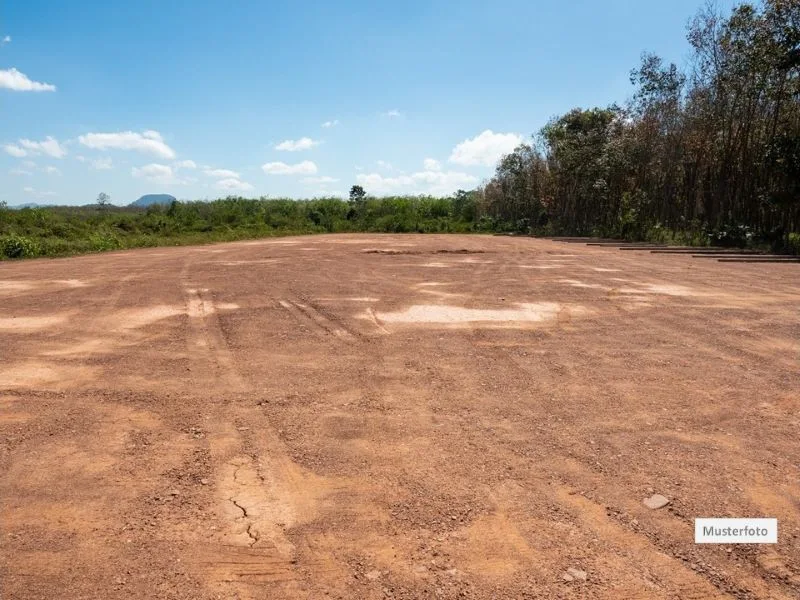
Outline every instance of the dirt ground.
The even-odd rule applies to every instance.
[[[798,598],[800,590],[800,264],[737,264],[522,238],[482,236],[340,235],[274,239],[200,247],[148,249],[65,259],[0,263],[0,598],[10,599],[525,598]],[[698,546],[692,541],[694,517],[778,517],[778,545]],[[651,511],[642,501],[655,492],[671,499],[667,507]]]

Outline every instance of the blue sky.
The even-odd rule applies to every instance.
[[[358,182],[371,193],[447,193],[472,187],[491,175],[497,157],[539,129],[549,118],[576,106],[589,107],[624,101],[632,92],[627,76],[645,49],[681,64],[689,57],[684,26],[701,4],[700,0],[640,1],[623,0],[552,2],[505,0],[496,1],[306,2],[139,0],[135,2],[0,0],[0,199],[12,203],[90,204],[102,190],[124,205],[147,193],[170,193],[181,199],[215,198],[229,194],[306,197],[347,191]],[[719,3],[727,12],[733,0]]]

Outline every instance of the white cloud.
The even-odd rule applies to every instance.
[[[377,160],[376,163],[379,167],[390,171],[394,170],[394,168],[392,164],[386,161],[381,160]]]
[[[341,122],[337,119],[333,120],[324,122],[321,126],[324,128],[330,128],[338,126]]]
[[[398,118],[402,116],[401,112],[399,110],[395,109],[391,109],[383,113],[383,116],[390,118]]]
[[[154,155],[166,159],[174,159],[176,155],[173,149],[166,144],[159,132],[150,130],[139,133],[130,131],[111,133],[90,133],[78,137],[81,144],[90,148],[101,150],[109,149],[126,150],[133,150]]]
[[[318,176],[314,177],[307,177],[302,179],[302,182],[308,184],[319,184],[334,183],[339,182],[339,179],[328,176]]]
[[[53,166],[47,166],[42,170],[49,175],[62,175],[62,172],[57,168]]]
[[[204,174],[210,177],[219,178],[226,178],[239,179],[240,175],[238,172],[226,169],[213,169],[208,167],[204,169]]]
[[[171,166],[156,163],[152,163],[139,168],[132,168],[132,175],[138,178],[142,178],[152,182],[167,185],[184,185],[189,182],[176,176]]]
[[[107,158],[102,158],[91,161],[91,167],[96,170],[108,170],[113,169],[113,163],[111,157],[105,157]]]
[[[52,191],[41,191],[29,186],[23,187],[23,192],[34,196],[41,197],[56,196],[57,194]]]
[[[306,160],[296,164],[288,164],[281,162],[272,162],[264,164],[262,168],[265,173],[276,175],[290,175],[294,174],[307,175],[312,175],[317,173],[317,167],[314,162]]]
[[[252,185],[246,182],[241,181],[236,178],[227,178],[216,182],[215,186],[219,189],[229,191],[250,191],[254,189]]]
[[[195,162],[191,160],[184,160],[182,161],[177,162],[173,165],[177,168],[194,169],[198,168]]]
[[[0,88],[5,88],[14,91],[32,91],[36,92],[51,91],[55,91],[57,87],[51,84],[43,83],[30,80],[25,74],[12,67],[6,70],[0,70]]]
[[[63,158],[67,153],[66,149],[54,138],[48,135],[44,141],[38,142],[26,139],[20,139],[18,143],[29,152],[35,155],[43,153],[54,158]]]
[[[23,157],[27,156],[27,152],[22,148],[14,144],[5,144],[3,147],[4,151],[10,155],[16,157]]]
[[[79,162],[83,163],[87,161],[86,157],[81,155],[78,155],[75,157]]]
[[[522,136],[515,133],[495,133],[487,129],[477,136],[459,143],[453,150],[449,158],[450,162],[463,165],[477,165],[494,166],[502,156],[510,153],[523,142]]]
[[[9,169],[9,174],[17,176],[30,176],[34,174],[30,171],[24,169],[18,168],[14,168],[10,170]]]
[[[407,175],[400,175],[396,177],[384,177],[377,173],[356,175],[356,181],[370,193],[379,194],[397,193],[443,195],[450,194],[461,188],[468,188],[474,186],[478,180],[475,176],[461,172],[449,171],[445,172],[426,170]]]
[[[3,37],[2,42],[3,46],[5,44],[11,43],[12,39],[11,36],[7,35]]]
[[[322,143],[321,142],[307,137],[304,137],[297,140],[286,140],[275,146],[275,150],[295,152],[296,151],[301,151],[308,150]]]
[[[424,161],[424,169],[427,171],[441,171],[441,163],[437,160],[430,158],[426,158]]]
[[[318,198],[321,197],[338,197],[340,198],[345,196],[344,192],[337,190],[331,190],[324,188],[320,188],[312,192],[313,196]]]

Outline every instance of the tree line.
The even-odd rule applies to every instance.
[[[630,76],[636,92],[626,104],[586,110],[577,108],[548,122],[529,144],[522,145],[499,162],[494,177],[478,190],[480,211],[523,230],[529,229],[554,233],[652,239],[681,237],[696,242],[744,243],[756,239],[780,246],[799,245],[800,219],[800,4],[795,0],[765,0],[762,5],[740,4],[725,18],[709,4],[690,21],[686,34],[692,50],[690,63],[683,69],[647,52]]]

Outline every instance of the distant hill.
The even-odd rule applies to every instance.
[[[42,208],[47,206],[49,205],[43,205],[36,203],[27,203],[23,204],[17,205],[11,205],[7,208],[14,209],[37,208]]]
[[[141,197],[137,200],[129,205],[133,207],[145,207],[156,204],[164,205],[168,205],[177,200],[174,196],[167,194],[149,194]]]

